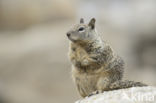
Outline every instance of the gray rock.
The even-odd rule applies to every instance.
[[[79,100],[76,102],[74,103],[156,103],[156,88],[154,87],[149,86],[147,87],[135,87],[127,89],[123,89],[111,91],[108,91],[100,94],[94,95],[90,97],[87,97],[81,100]]]

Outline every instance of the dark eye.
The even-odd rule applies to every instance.
[[[78,31],[83,31],[85,29],[82,27],[80,27]]]

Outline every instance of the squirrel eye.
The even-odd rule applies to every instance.
[[[85,29],[82,27],[80,27],[78,31],[83,31]]]

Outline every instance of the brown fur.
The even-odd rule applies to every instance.
[[[77,87],[77,89],[82,97],[88,96],[90,95],[104,91],[112,90],[117,89],[127,88],[135,86],[147,86],[144,84],[139,82],[127,81],[122,81],[123,74],[124,68],[124,62],[112,49],[107,43],[101,40],[100,36],[96,33],[95,28],[95,19],[92,19],[88,25],[83,23],[85,22],[81,19],[79,24],[75,26],[67,33],[68,37],[71,41],[70,46],[69,57],[71,61],[72,65],[72,76],[75,83]],[[99,92],[94,92],[97,91]]]

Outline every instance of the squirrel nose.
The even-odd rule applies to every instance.
[[[71,34],[69,33],[67,33],[68,38]]]

